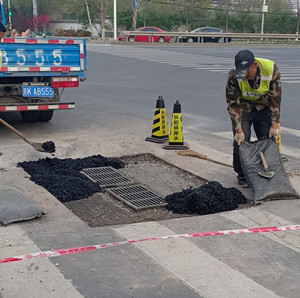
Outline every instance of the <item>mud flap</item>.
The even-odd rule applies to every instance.
[[[281,199],[299,199],[299,196],[292,186],[284,169],[280,154],[275,139],[268,138],[253,142],[245,142],[241,143],[239,150],[241,163],[243,171],[249,186],[252,190],[254,195],[254,201],[259,201],[268,199],[272,200]],[[268,170],[275,173],[271,179],[265,178],[259,175],[258,172],[264,170],[262,162],[259,153],[263,151],[268,166]]]

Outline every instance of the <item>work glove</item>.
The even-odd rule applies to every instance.
[[[237,130],[234,138],[238,145],[240,145],[241,142],[244,142],[245,138],[244,134],[242,130],[241,130],[238,132]]]
[[[278,136],[279,132],[278,128],[278,124],[276,123],[272,123],[272,125],[269,132],[269,138],[273,137],[272,136],[276,139]]]

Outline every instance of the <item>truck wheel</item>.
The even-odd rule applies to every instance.
[[[39,116],[40,112],[38,111],[22,111],[20,112],[22,117],[22,118],[24,122],[35,122],[39,120]]]
[[[47,110],[45,111],[40,111],[39,117],[39,121],[43,122],[47,122],[51,120],[53,115],[53,112],[55,111],[51,110]]]

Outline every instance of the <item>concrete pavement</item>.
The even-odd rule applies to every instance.
[[[84,253],[52,258],[36,259],[0,264],[0,297],[108,297],[268,297],[300,297],[300,242],[299,231],[219,236],[151,241],[143,243],[126,245]],[[5,158],[6,172],[0,174],[0,185],[10,185],[22,190],[23,194],[46,213],[42,218],[0,227],[0,259],[50,249],[75,247],[156,236],[207,231],[300,224],[299,206],[300,200],[263,202],[254,207],[210,215],[128,225],[96,228],[89,227],[44,189],[33,183],[21,168],[16,167],[17,162],[24,160],[34,160],[45,157],[22,144],[16,149],[13,144],[8,144],[2,151]],[[208,180],[216,180],[226,187],[237,187],[243,192],[248,199],[252,198],[251,190],[239,188],[233,170],[201,159],[178,156],[176,151],[162,149],[161,145],[144,141],[143,128],[132,125],[132,127],[121,127],[116,135],[111,134],[103,135],[95,127],[92,139],[83,131],[68,139],[60,135],[51,135],[59,149],[56,157],[63,158],[70,157],[74,158],[98,154],[109,157],[114,157],[149,152],[173,164]],[[185,140],[189,143],[190,148],[220,161],[231,163],[231,156],[191,140],[187,136]],[[300,194],[300,176],[294,175],[290,181]]]

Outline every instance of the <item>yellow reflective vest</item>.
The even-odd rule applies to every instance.
[[[259,64],[261,72],[261,78],[260,85],[258,89],[253,89],[250,85],[247,79],[238,79],[239,86],[241,91],[240,97],[246,100],[255,100],[259,99],[269,91],[269,86],[272,79],[274,64],[273,60],[258,58],[255,57],[255,61]]]

